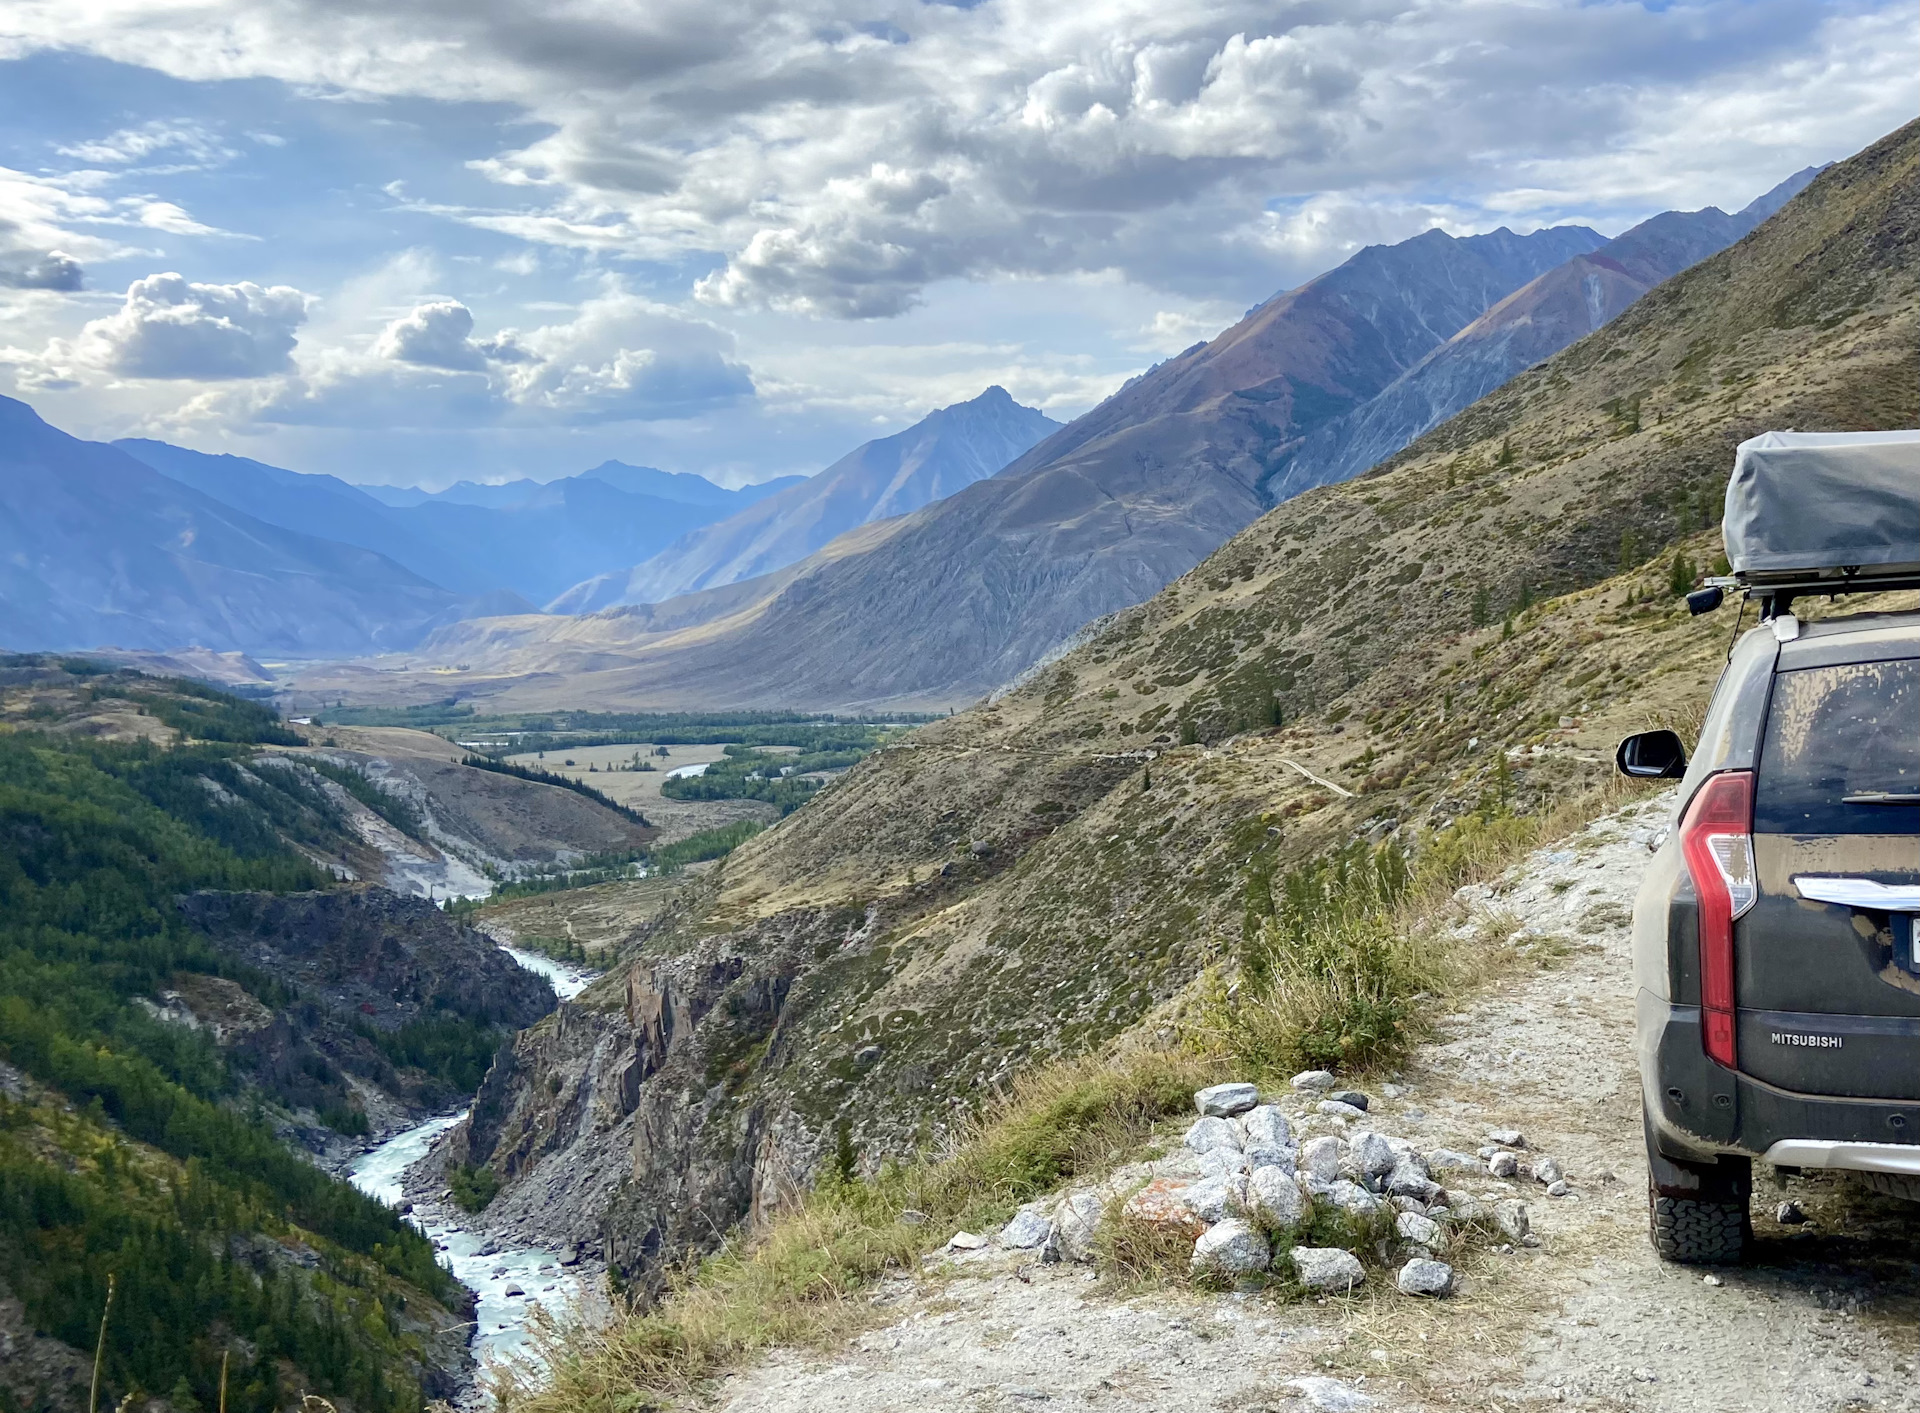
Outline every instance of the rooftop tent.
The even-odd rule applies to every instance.
[[[1823,580],[1857,572],[1861,579],[1920,575],[1920,430],[1855,433],[1768,432],[1740,444],[1726,496],[1723,529],[1727,557],[1734,573],[1747,583]]]

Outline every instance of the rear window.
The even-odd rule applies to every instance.
[[[1920,658],[1791,670],[1776,675],[1755,788],[1755,830],[1780,833],[1920,834],[1920,803],[1873,803],[1871,796],[1920,794]]]

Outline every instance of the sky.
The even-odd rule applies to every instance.
[[[1909,0],[1196,0],[938,3],[840,0],[10,0],[0,14],[0,388],[82,437],[149,436],[371,484],[567,476],[610,457],[740,483],[819,469],[855,445],[995,384],[1064,422],[1142,370],[1375,242],[1574,222],[1612,234],[1662,209],[1739,208],[1795,170],[1848,156],[1920,112],[1920,30]]]

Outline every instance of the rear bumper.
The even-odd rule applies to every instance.
[[[1786,1139],[1773,1143],[1763,1156],[1765,1162],[1784,1167],[1810,1167],[1897,1174],[1920,1177],[1920,1145],[1833,1142],[1802,1139]]]
[[[1662,1153],[1680,1161],[1709,1162],[1723,1155],[1753,1158],[1784,1166],[1812,1166],[1920,1174],[1920,1102],[1819,1096],[1791,1092],[1725,1068],[1708,1059],[1702,1046],[1699,1008],[1673,1005],[1643,989],[1636,1003],[1638,1051],[1646,1112],[1653,1139]],[[1913,1166],[1879,1166],[1897,1160]],[[1783,1149],[1802,1156],[1781,1156]]]

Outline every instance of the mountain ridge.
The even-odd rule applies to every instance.
[[[549,605],[553,612],[586,612],[633,603],[650,603],[735,583],[787,567],[859,525],[915,511],[995,473],[1059,425],[1035,409],[1023,407],[996,384],[970,400],[938,409],[901,432],[869,441],[815,474],[713,524],[701,527],[626,573],[609,573],[576,585]]]
[[[188,646],[302,656],[396,650],[410,646],[433,626],[506,606],[527,607],[510,594],[467,598],[447,591],[377,552],[268,524],[163,475],[116,447],[77,439],[47,423],[24,402],[0,397],[0,600],[10,649],[103,647],[162,650]]]

